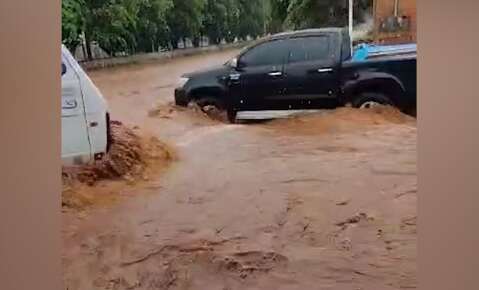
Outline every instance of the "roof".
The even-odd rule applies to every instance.
[[[318,28],[299,30],[280,33],[273,35],[269,36],[272,38],[286,38],[292,36],[297,36],[302,35],[300,36],[317,35],[323,33],[341,33],[346,31],[346,29],[345,28],[335,27],[329,27],[327,28]]]
[[[316,28],[299,30],[284,32],[272,35],[266,36],[254,42],[246,47],[243,51],[245,51],[252,47],[259,45],[259,44],[273,40],[279,40],[288,38],[292,37],[303,36],[314,36],[319,35],[325,33],[346,33],[349,31],[345,28],[337,27],[328,27],[326,28]]]
[[[261,39],[261,41],[265,41],[278,39],[282,39],[291,37],[304,36],[314,36],[326,33],[346,33],[349,31],[345,28],[335,27],[329,27],[325,28],[318,28],[299,30],[284,32],[268,36]]]
[[[268,41],[273,40],[283,39],[291,37],[300,36],[313,36],[318,35],[324,33],[342,33],[347,32],[347,29],[343,28],[335,27],[330,27],[326,28],[319,28],[307,29],[291,31],[283,32],[267,36],[264,37],[254,42],[254,45]]]

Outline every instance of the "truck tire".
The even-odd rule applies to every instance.
[[[378,105],[388,106],[392,106],[394,105],[392,101],[385,95],[381,93],[364,92],[355,97],[352,103],[352,107],[364,109],[367,108],[371,108]]]
[[[188,102],[185,100],[183,100],[175,99],[175,105],[178,106],[182,107],[186,107],[188,106]]]
[[[228,122],[232,124],[236,124],[237,122],[236,115],[237,117],[237,111],[232,109],[228,109],[226,110],[227,112],[227,116]]]
[[[196,103],[200,108],[203,112],[206,112],[206,108],[209,106],[212,106],[219,110],[224,110],[224,106],[222,102],[216,98],[208,97],[204,97],[197,100],[196,99]]]
[[[237,112],[237,111],[233,109],[228,108],[222,101],[216,98],[208,97],[204,97],[206,98],[201,98],[196,101],[196,103],[204,113],[208,113],[207,107],[209,106],[213,106],[217,110],[220,112],[226,113],[226,118],[229,123],[233,124],[237,123],[237,118],[236,120]]]

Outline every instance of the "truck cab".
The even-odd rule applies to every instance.
[[[237,59],[236,71],[241,75],[239,83],[232,82],[229,84],[231,92],[235,91],[240,92],[232,100],[236,110],[248,109],[259,110],[269,109],[278,110],[286,109],[333,108],[338,106],[337,96],[339,87],[338,81],[342,62],[350,57],[349,39],[346,33],[333,33],[329,30],[304,30],[299,32],[279,34],[269,38],[240,54]]]
[[[108,107],[104,97],[71,54],[66,47],[62,45],[61,66],[61,114],[62,130],[61,134],[62,146],[62,161],[63,165],[77,165],[90,163],[97,159],[101,159],[107,152],[111,143]]]
[[[404,109],[415,104],[416,57],[409,55],[376,57],[372,60],[367,59],[359,61],[352,60],[351,42],[347,30],[340,28],[322,28],[280,33],[263,39],[242,51],[239,55],[220,67],[184,75],[175,92],[175,100],[178,105],[185,105],[191,101],[195,101],[200,105],[214,105],[227,110],[230,120],[234,120],[237,112],[247,111],[276,110],[332,109],[349,103],[360,108],[365,104],[388,104]]]

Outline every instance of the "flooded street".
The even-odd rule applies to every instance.
[[[194,56],[181,57],[162,64],[154,64],[134,65],[104,70],[89,72],[90,77],[100,89],[108,101],[113,119],[118,119],[126,123],[138,125],[143,129],[167,139],[173,138],[184,134],[199,123],[208,123],[208,120],[191,119],[189,115],[182,115],[172,119],[155,119],[149,117],[149,112],[158,106],[167,105],[174,101],[173,91],[180,76],[185,73],[222,64],[237,54],[239,50],[232,49],[224,51]]]
[[[163,64],[135,65],[91,72],[90,76],[108,100],[113,118],[133,126],[170,144],[176,152],[178,158],[169,168],[137,186],[123,189],[130,198],[118,204],[93,209],[86,214],[64,213],[64,277],[68,290],[117,289],[193,289],[224,290],[249,289],[325,289],[344,290],[377,289],[417,289],[416,248],[417,192],[416,161],[416,121],[389,109],[360,111],[346,108],[327,113],[265,123],[231,125],[209,119],[200,113],[171,106],[176,80],[181,74],[225,62],[238,51],[230,50],[221,52],[175,59]]]

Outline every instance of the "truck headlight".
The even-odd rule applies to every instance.
[[[185,84],[189,81],[189,78],[183,77],[182,77],[178,80],[177,85],[176,87],[179,88],[183,88]]]

